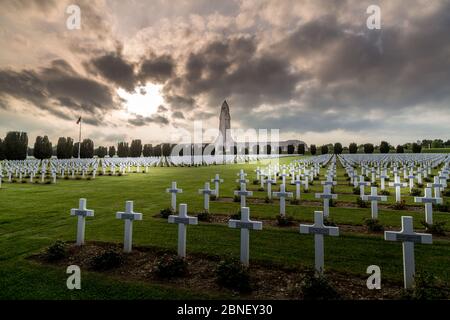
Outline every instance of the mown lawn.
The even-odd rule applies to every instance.
[[[236,187],[237,172],[243,167],[248,174],[249,187],[256,189],[251,183],[255,176],[254,170],[258,164],[241,164],[188,168],[151,168],[148,174],[128,174],[124,176],[100,176],[93,180],[58,180],[57,185],[14,184],[4,183],[0,193],[0,299],[148,299],[215,298],[219,297],[205,292],[188,292],[184,290],[148,283],[137,283],[114,280],[100,274],[83,272],[81,291],[67,291],[65,269],[39,265],[26,259],[29,255],[43,250],[58,239],[74,241],[76,231],[76,219],[69,215],[70,209],[78,205],[78,198],[88,198],[88,208],[95,210],[95,217],[86,219],[86,240],[121,242],[123,237],[123,222],[115,219],[115,211],[123,211],[126,200],[135,200],[135,211],[143,213],[145,219],[134,223],[134,245],[176,249],[177,237],[176,226],[153,216],[170,205],[170,196],[164,192],[173,180],[185,191],[178,196],[178,203],[187,203],[190,212],[200,212],[203,205],[203,199],[197,191],[218,172],[225,181],[221,186],[221,196],[231,198]],[[382,278],[401,282],[402,276],[401,244],[383,241],[382,235],[369,235],[353,233],[342,233],[340,237],[330,237],[325,240],[325,269],[351,273],[365,278],[367,266],[374,264],[381,266]],[[312,266],[314,262],[313,236],[300,235],[296,229],[284,229],[276,227],[265,227],[263,231],[251,233],[251,259],[291,266]],[[196,252],[239,258],[239,231],[230,229],[225,225],[201,223],[189,227],[187,237],[188,252]],[[416,245],[416,269],[429,272],[446,281],[450,281],[450,242],[446,240],[435,240],[433,245]],[[370,217],[370,209],[332,207],[330,211],[332,219],[339,224],[361,225],[364,218]],[[416,227],[421,228],[420,221],[424,216],[423,212],[381,210],[379,219],[384,225],[399,228],[401,215],[414,215]],[[250,204],[251,216],[255,218],[274,219],[278,212],[278,201],[271,204]],[[321,206],[288,205],[287,213],[304,222],[312,222],[313,210],[319,210]],[[341,168],[337,171],[339,185],[334,189],[339,195],[338,201],[354,202],[357,196],[352,194]],[[233,202],[211,202],[210,208],[213,213],[232,214],[237,212],[240,204]],[[321,190],[320,181],[315,181],[310,193],[302,194],[302,198],[312,200],[315,192]],[[434,221],[446,221],[449,229],[450,213],[435,213]],[[404,190],[406,202],[412,204],[414,199]],[[254,197],[265,198],[266,192],[255,192]],[[294,158],[286,158],[281,161],[287,163]],[[395,196],[391,189],[390,203]]]

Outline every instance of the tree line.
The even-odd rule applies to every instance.
[[[103,159],[106,156],[113,157],[117,155],[119,157],[136,157],[167,156],[171,155],[174,144],[164,143],[153,146],[152,144],[143,144],[140,139],[132,140],[130,144],[127,142],[120,142],[115,146],[102,146],[94,147],[94,142],[90,139],[84,139],[80,144],[69,137],[60,137],[57,142],[56,146],[53,146],[48,136],[37,136],[32,149],[28,147],[28,136],[26,132],[8,132],[5,138],[0,140],[0,160],[22,160],[26,159],[27,155],[32,156],[38,159],[47,159],[55,156],[59,159],[82,158],[92,158],[96,156]],[[362,144],[351,143],[345,147],[340,143],[328,144],[317,147],[314,143],[309,146],[309,153],[312,155],[320,154],[363,153],[370,154],[375,152],[384,153],[394,152],[399,153],[403,153],[407,151],[415,153],[420,153],[423,148],[450,148],[450,140],[445,141],[441,139],[430,140],[424,139],[425,140],[394,146],[385,141],[381,141],[380,145],[375,145],[370,143]],[[251,147],[244,147],[240,151],[236,145],[231,151],[232,154],[255,154],[268,154],[272,153],[272,145],[263,146],[255,145]],[[303,155],[307,152],[305,144],[293,145],[291,144],[286,147],[286,153]],[[207,144],[190,146],[194,154],[199,154],[205,150]],[[283,147],[279,146],[278,153],[284,153]],[[216,151],[213,149],[211,153],[214,155]],[[183,155],[182,149],[178,155]],[[223,149],[221,153],[225,153]]]

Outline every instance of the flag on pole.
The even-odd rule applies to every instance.
[[[81,116],[80,116],[77,121],[76,124],[79,124],[81,121]]]

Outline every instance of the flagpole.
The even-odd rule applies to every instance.
[[[79,139],[78,154],[78,159],[80,159],[81,143],[81,126],[82,120],[80,115],[79,128]]]

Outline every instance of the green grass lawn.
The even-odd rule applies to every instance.
[[[65,268],[43,266],[26,259],[31,254],[42,251],[58,239],[74,241],[76,232],[76,218],[69,215],[70,209],[78,206],[78,198],[88,198],[87,208],[95,210],[95,217],[86,219],[86,241],[94,240],[121,243],[123,238],[123,221],[115,219],[115,212],[124,210],[125,200],[134,200],[135,211],[143,213],[143,221],[134,222],[134,245],[176,249],[177,239],[176,226],[153,216],[170,205],[170,195],[165,193],[171,182],[176,180],[183,193],[178,195],[178,203],[187,203],[189,212],[202,211],[203,199],[197,191],[218,172],[225,181],[221,186],[221,197],[232,197],[239,169],[244,168],[249,175],[249,188],[259,188],[250,184],[255,177],[254,169],[264,163],[182,168],[151,168],[148,174],[134,173],[123,176],[99,176],[94,180],[58,180],[57,184],[4,183],[0,193],[0,299],[141,299],[217,298],[217,296],[202,292],[192,292],[161,285],[114,280],[102,274],[83,272],[81,290],[75,292],[67,289]],[[383,279],[402,281],[402,253],[401,244],[384,241],[382,236],[353,233],[343,233],[338,237],[330,237],[325,240],[325,269],[350,273],[364,278],[367,266],[374,264],[381,266]],[[313,236],[299,235],[298,230],[290,228],[265,227],[263,231],[251,233],[251,259],[291,266],[314,266]],[[190,226],[187,235],[187,251],[239,258],[239,232],[221,224],[201,223],[197,226]],[[416,245],[416,269],[427,271],[446,281],[450,281],[450,241],[443,239],[434,241],[433,245]],[[370,209],[332,207],[329,214],[337,224],[361,225],[364,218],[370,217]],[[416,228],[421,228],[420,221],[424,219],[424,212],[380,210],[379,219],[384,225],[399,229],[401,215],[413,215]],[[277,200],[272,204],[250,204],[252,218],[275,219],[279,209]],[[348,186],[342,168],[338,168],[338,186],[334,187],[339,197],[337,201],[355,202],[357,196],[352,194],[352,187]],[[287,205],[287,213],[304,222],[312,222],[313,210],[319,210],[321,206]],[[211,213],[234,214],[239,208],[239,204],[234,202],[211,202],[210,209]],[[315,181],[310,193],[301,195],[303,199],[313,200],[315,192],[323,190],[320,181]],[[450,213],[435,213],[434,221],[447,221],[446,229],[450,230]],[[403,189],[404,198],[408,204],[413,204],[413,198]],[[254,197],[265,198],[266,192],[254,192]],[[281,162],[288,163],[295,158],[283,158]],[[393,202],[395,195],[392,189],[389,203]],[[322,176],[327,170],[321,169]],[[288,190],[295,191],[291,185]]]

